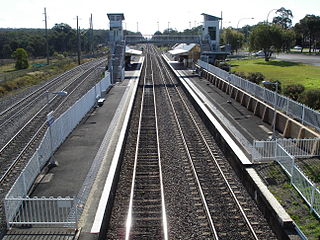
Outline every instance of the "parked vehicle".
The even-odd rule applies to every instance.
[[[301,51],[302,49],[302,47],[297,45],[297,46],[292,47],[294,48],[292,49],[297,50]]]
[[[265,54],[263,50],[260,50],[260,51],[252,53],[251,55],[254,56],[265,56]]]

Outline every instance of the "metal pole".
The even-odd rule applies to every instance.
[[[49,53],[48,40],[48,36],[47,23],[47,19],[46,8],[44,8],[45,22],[45,29],[46,45],[46,51],[47,61],[47,65],[49,65]]]
[[[275,139],[276,137],[276,110],[277,98],[278,86],[278,82],[275,83],[276,87],[274,101],[274,109],[273,124],[273,132],[272,139]]]
[[[230,78],[231,74],[229,73],[227,77],[228,85],[228,89],[229,97],[227,101],[227,103],[231,103],[229,104],[233,103],[231,101],[231,90],[230,92],[231,88],[230,90],[231,86],[230,81],[231,76]]]
[[[79,65],[81,64],[80,59],[80,50],[81,52],[80,43],[80,36],[78,22],[78,15],[77,17],[77,51],[78,65]]]

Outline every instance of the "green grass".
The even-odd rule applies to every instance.
[[[286,211],[299,227],[308,238],[310,240],[318,240],[320,237],[320,221],[314,214],[310,213],[310,209],[307,205],[302,198],[291,184],[289,179],[282,169],[278,164],[274,162],[274,163],[265,164],[255,167],[258,172],[263,179],[273,178],[272,184],[270,184],[270,181],[265,181],[268,188],[278,201],[284,207]]]
[[[27,73],[20,77],[15,78],[10,80],[0,82],[0,98],[7,95],[11,95],[14,94],[22,89],[38,84],[43,81],[45,81],[72,68],[78,65],[74,62],[67,62],[57,65],[51,65],[47,66],[44,68],[35,70],[35,71]]]
[[[303,64],[290,62],[275,60],[271,60],[267,62],[263,59],[250,59],[248,60],[232,60],[228,62],[232,65],[231,70],[234,71],[238,71],[247,73],[252,72],[261,72],[267,79],[271,81],[278,80],[282,83],[282,87],[292,84],[300,84],[304,85],[306,90],[311,89],[320,89],[320,67],[316,66]]]

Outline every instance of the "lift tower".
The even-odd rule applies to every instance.
[[[109,65],[109,70],[111,74],[111,82],[114,83],[118,81],[122,81],[124,79],[125,75],[125,71],[124,67],[125,67],[124,61],[125,49],[125,45],[123,29],[122,22],[124,19],[124,14],[122,13],[110,13],[106,15],[109,17],[110,25],[110,30],[108,38],[109,46],[110,50]]]

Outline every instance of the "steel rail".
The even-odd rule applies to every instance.
[[[18,155],[13,161],[9,167],[5,172],[0,178],[0,183],[2,183],[9,174],[18,163],[21,157],[36,138],[37,136],[41,131],[42,130],[46,128],[46,122],[44,122],[38,129],[28,142],[26,144],[24,148],[22,149]],[[4,150],[4,149],[8,147],[23,130],[39,115],[40,115],[43,110],[49,106],[50,102],[51,102],[58,96],[54,96],[49,103],[45,104],[25,125],[9,140],[5,146],[0,149],[0,155]],[[78,84],[76,88],[75,88],[70,92],[69,93],[66,98],[63,98],[62,100],[55,109],[56,112],[60,107],[64,105],[64,104],[71,96],[81,85],[84,81],[86,81],[92,72],[87,76]],[[75,80],[69,84],[64,89],[68,88],[71,84],[72,84],[77,80]],[[100,62],[98,65],[101,64]],[[89,70],[86,71],[90,71],[90,68]]]
[[[131,228],[132,224],[133,202],[134,197],[135,181],[137,172],[138,158],[139,152],[142,123],[142,118],[144,109],[145,93],[145,87],[143,87],[142,92],[142,98],[140,108],[139,120],[137,137],[135,154],[134,165],[130,195],[128,214],[126,222],[126,229],[125,240],[129,240],[130,236]],[[150,56],[150,64],[151,70],[153,95],[154,111],[155,123],[156,129],[157,149],[157,153],[159,172],[160,184],[161,200],[161,204],[163,235],[163,239],[167,240],[168,238],[167,220],[164,195],[163,179],[162,175],[160,147],[159,135],[158,126],[157,113],[155,93],[154,84],[154,76],[152,66],[152,59]],[[146,68],[144,79],[144,85],[146,85],[147,73],[148,62],[146,57],[145,64],[145,70]]]
[[[77,68],[81,68],[81,72],[77,73],[76,76],[71,77],[72,71],[75,69],[72,69],[57,77],[51,80],[43,86],[31,93],[27,96],[9,107],[7,109],[0,113],[0,117],[4,117],[2,116],[8,113],[8,112],[17,110],[17,111],[13,113],[10,117],[6,119],[1,123],[0,124],[0,129],[13,119],[13,118],[17,116],[25,110],[30,106],[37,101],[42,100],[42,97],[45,95],[48,88],[51,88],[59,84],[59,82],[63,81],[67,78],[70,77],[71,83],[75,82],[78,79],[84,74],[98,66],[103,62],[106,60],[104,59],[100,59],[100,60],[92,62],[88,62],[91,64],[87,64],[85,65],[89,65],[87,69],[83,69],[81,65]],[[27,102],[28,99],[31,99],[31,101]],[[65,87],[66,89],[69,85]],[[26,103],[26,105],[22,104]]]
[[[252,226],[243,209],[234,192],[219,164],[207,141],[197,123],[192,113],[191,112],[189,107],[182,96],[181,92],[180,91],[177,87],[175,87],[186,109],[194,124],[194,125],[198,131],[198,132],[206,146],[206,147],[210,154],[213,160],[225,182],[233,198],[250,230],[254,238],[257,240],[259,239],[256,234]],[[165,64],[163,58],[161,58],[161,60],[166,71],[169,77],[171,82],[174,83],[172,76],[167,68],[166,62]]]
[[[5,114],[18,106],[33,96],[37,93],[41,92],[39,91],[47,90],[48,87],[52,87],[51,84],[56,84],[56,81],[61,80],[62,80],[70,74],[75,70],[81,70],[81,71],[78,75],[82,74],[84,70],[83,67],[89,65],[99,62],[99,63],[95,65],[98,65],[105,60],[104,59],[100,59],[98,60],[94,60],[83,64],[67,71],[56,77],[55,77],[47,82],[42,86],[18,101],[11,105],[0,113],[0,117],[1,117]],[[74,77],[77,78],[78,76]],[[21,111],[21,109],[18,110]]]
[[[169,102],[173,111],[174,117],[177,124],[178,128],[180,134],[190,163],[197,183],[203,205],[204,205],[206,215],[210,225],[210,227],[214,236],[215,240],[218,240],[219,238],[213,222],[207,202],[205,198],[199,178],[198,178],[196,170],[186,141],[182,128],[180,124],[180,121],[177,115],[176,110],[171,97],[167,85],[166,87],[165,77],[162,71],[160,71],[161,78],[166,90]],[[158,67],[162,69],[159,61],[157,61]]]

